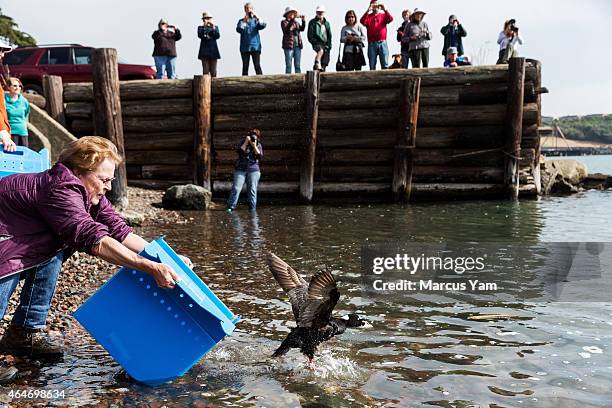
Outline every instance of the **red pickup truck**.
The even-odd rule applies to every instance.
[[[66,45],[57,45],[17,48],[5,55],[3,63],[9,67],[10,74],[20,79],[24,85],[25,91],[29,93],[42,94],[42,78],[46,75],[56,75],[62,77],[64,83],[77,82],[92,82],[92,47],[83,46],[78,44],[68,44]],[[118,67],[120,80],[155,79],[155,71],[152,67],[145,65],[136,65],[119,62]]]

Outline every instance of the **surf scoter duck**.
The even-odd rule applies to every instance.
[[[287,336],[272,356],[277,357],[284,355],[292,348],[299,348],[302,353],[308,357],[309,363],[313,361],[317,346],[321,343],[335,336],[343,333],[348,328],[360,327],[365,325],[365,321],[361,319],[355,314],[348,314],[348,320],[331,317],[332,312],[340,297],[334,276],[328,271],[318,272],[312,276],[309,284],[292,268],[288,264],[272,253],[268,257],[268,265],[274,277],[288,296],[297,325]]]

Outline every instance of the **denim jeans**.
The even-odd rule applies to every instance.
[[[293,59],[293,64],[295,68],[295,73],[301,73],[301,49],[298,47],[291,49],[284,49],[285,60],[286,70],[286,74],[291,74],[292,70],[292,61]]]
[[[402,58],[402,64],[403,68],[407,68],[409,67],[410,59],[410,55],[408,51],[403,51],[401,52]]]
[[[261,175],[260,171],[249,172],[235,169],[233,177],[233,183],[231,193],[228,202],[228,208],[234,209],[236,208],[241,191],[246,180],[247,192],[247,198],[249,209],[253,210],[256,209],[257,201],[257,189],[259,180]]]
[[[386,41],[379,41],[377,42],[368,43],[368,55],[370,70],[375,70],[376,68],[377,56],[380,60],[381,69],[386,69],[388,66],[388,57],[389,53],[387,43]]]
[[[176,57],[164,56],[153,56],[156,68],[156,79],[163,79],[164,70],[165,68],[167,79],[177,79],[176,70]]]
[[[64,253],[61,252],[50,260],[44,263],[26,270],[20,273],[11,275],[7,277],[0,279],[0,317],[5,315],[9,300],[17,285],[21,277],[26,278],[20,294],[19,304],[12,318],[12,324],[21,327],[29,329],[40,329],[45,327],[48,314],[51,303],[55,290],[58,277],[63,261]]]

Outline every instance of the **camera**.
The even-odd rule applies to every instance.
[[[511,29],[514,33],[518,33],[519,32],[519,28],[518,27],[513,25],[511,28]]]
[[[256,143],[257,141],[257,135],[253,134],[251,134],[248,136],[252,143]]]

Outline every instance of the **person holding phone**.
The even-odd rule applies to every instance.
[[[449,16],[449,20],[448,24],[441,28],[441,33],[444,37],[444,44],[442,54],[446,60],[447,59],[448,53],[449,48],[456,48],[458,58],[464,56],[464,49],[462,39],[467,36],[467,32],[461,23],[456,15]]]
[[[180,31],[175,25],[169,25],[167,20],[163,18],[158,23],[158,29],[153,32],[152,36],[154,43],[154,49],[153,54],[156,70],[156,79],[162,79],[165,73],[167,79],[177,79],[176,68],[176,61],[177,55],[175,42],[178,41],[183,37]]]
[[[375,0],[371,0],[368,9],[359,21],[367,28],[368,46],[368,57],[370,70],[375,70],[378,58],[380,61],[381,69],[387,69],[389,53],[387,42],[387,25],[393,21],[393,17],[383,4]]]
[[[218,27],[213,20],[212,16],[205,11],[202,16],[202,25],[198,27],[197,33],[200,40],[200,46],[198,56],[202,63],[203,75],[209,74],[213,77],[217,77],[217,63],[220,57],[217,41],[220,37],[220,32]]]
[[[313,69],[324,72],[329,64],[332,41],[331,25],[325,16],[326,10],[325,6],[318,5],[316,9],[315,18],[311,19],[308,25],[308,39],[315,52],[315,59]]]
[[[262,46],[259,31],[265,29],[267,24],[259,19],[255,12],[252,4],[249,2],[244,5],[245,16],[238,21],[236,30],[240,35],[240,50],[242,61],[242,76],[248,76],[249,66],[250,60],[252,59],[255,71],[257,75],[262,75],[262,71],[260,61]]]
[[[236,208],[243,185],[246,183],[247,187],[247,198],[248,206],[251,211],[255,211],[257,204],[257,192],[258,184],[261,174],[259,165],[260,161],[263,156],[263,147],[261,143],[261,134],[260,130],[255,128],[250,130],[243,140],[238,143],[235,147],[238,157],[235,163],[232,188],[228,202],[227,212],[232,212]]]
[[[281,28],[283,33],[282,46],[285,57],[285,74],[291,74],[293,65],[295,69],[295,73],[301,73],[301,53],[303,46],[301,34],[306,28],[306,19],[304,15],[300,15],[296,9],[288,5],[285,10],[281,24]]]
[[[366,37],[366,32],[364,27],[358,22],[356,14],[354,10],[348,10],[345,16],[345,25],[341,31],[341,41],[344,45],[342,61],[346,71],[360,71],[365,64],[365,59],[363,49],[365,45]]]
[[[497,41],[500,46],[500,49],[497,64],[507,64],[510,58],[518,57],[518,46],[523,44],[523,39],[516,24],[516,19],[510,19],[505,22],[503,31],[500,34]]]
[[[413,68],[427,68],[429,65],[429,49],[432,36],[431,32],[428,27],[427,23],[423,21],[426,11],[415,9],[411,16],[411,21],[408,25],[405,31],[402,39],[402,43],[407,43],[409,47],[409,54],[411,62]]]

